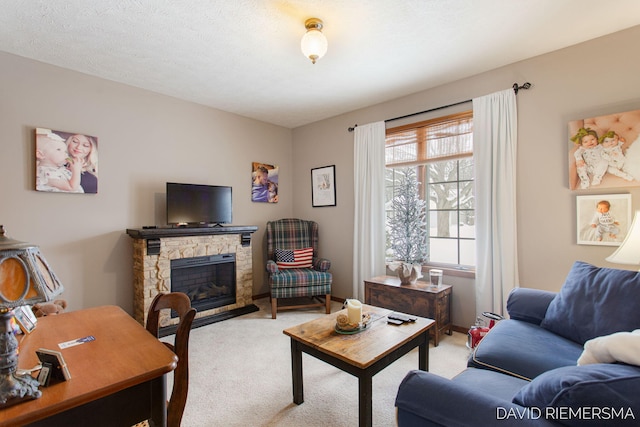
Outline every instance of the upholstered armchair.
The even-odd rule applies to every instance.
[[[328,271],[331,265],[329,260],[318,257],[318,223],[311,221],[290,218],[267,222],[266,230],[267,244],[267,268],[272,311],[272,318],[275,319],[278,310],[292,309],[325,306],[327,315],[330,313],[332,274]],[[311,300],[307,303],[278,306],[278,300],[288,298],[300,298],[305,297]]]

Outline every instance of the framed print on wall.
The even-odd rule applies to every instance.
[[[590,189],[636,187],[640,185],[640,110],[625,112],[572,121],[568,122],[569,186],[571,190],[585,190]]]
[[[76,133],[40,128],[36,128],[35,134],[36,138],[36,191],[74,193],[97,193],[98,181],[98,137]]]
[[[577,215],[577,244],[595,245],[618,246],[622,243],[631,225],[632,215],[631,194],[611,194],[605,195],[576,196]]]
[[[312,207],[336,206],[336,196],[335,173],[335,165],[328,166],[311,169],[312,199]]]

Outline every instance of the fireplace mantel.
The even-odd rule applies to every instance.
[[[127,229],[126,231],[129,236],[135,239],[154,239],[170,237],[197,236],[200,235],[237,234],[243,234],[247,233],[251,234],[257,231],[258,226],[220,226],[218,227],[159,227],[151,228]]]

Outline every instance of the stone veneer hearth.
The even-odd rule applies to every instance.
[[[134,318],[145,327],[148,310],[153,299],[159,292],[171,292],[171,260],[221,254],[235,254],[236,270],[236,303],[196,313],[195,326],[210,323],[206,318],[213,319],[229,312],[240,311],[244,308],[253,307],[252,298],[253,287],[251,234],[258,229],[254,226],[227,226],[229,227],[128,229],[127,233],[133,238],[133,264]],[[177,324],[178,318],[172,320],[167,310],[160,314],[160,327],[170,327]]]

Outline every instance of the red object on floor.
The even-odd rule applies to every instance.
[[[498,314],[490,312],[483,312],[482,315],[490,319],[489,326],[486,326],[484,322],[479,316],[476,321],[476,324],[472,326],[468,332],[468,336],[467,347],[473,350],[480,342],[489,331],[490,329],[494,327],[497,321],[504,319],[504,317]]]

